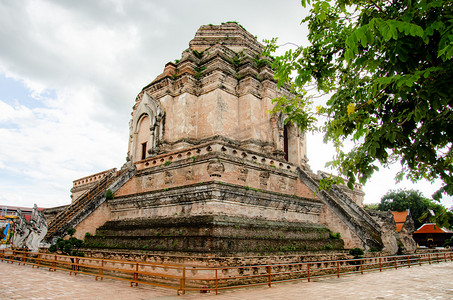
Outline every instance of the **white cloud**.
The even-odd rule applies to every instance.
[[[60,103],[64,100],[57,98],[52,101],[54,106],[41,107],[32,109],[22,106],[14,107],[0,101],[0,108],[2,112],[0,116],[0,125],[8,121],[10,128],[0,128],[0,139],[3,145],[0,149],[0,164],[5,171],[27,178],[40,189],[29,201],[47,201],[47,199],[39,199],[39,194],[46,198],[52,190],[68,203],[70,184],[72,180],[85,175],[112,167],[118,167],[124,162],[127,140],[127,125],[122,132],[111,130],[111,126],[107,126],[90,118],[90,110],[94,110],[95,97],[89,99],[85,98],[90,95],[89,91],[82,90],[71,94],[65,93],[63,99],[70,102],[66,106]],[[0,195],[5,193],[11,196],[15,190],[17,194],[25,194],[29,189],[23,189],[22,183],[4,185],[3,179],[0,185]],[[75,101],[80,105],[72,105]],[[62,204],[60,200],[55,203]]]
[[[30,109],[25,106],[21,105],[16,107],[13,107],[1,101],[0,102],[0,123],[12,122],[11,123],[17,122],[17,120],[26,120],[31,118],[32,117],[32,113]]]

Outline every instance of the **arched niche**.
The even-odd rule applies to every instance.
[[[284,159],[291,163],[295,165],[304,165],[306,161],[306,155],[305,134],[300,132],[298,127],[287,121],[285,125],[286,115],[282,113],[278,113],[280,114],[274,116],[275,120],[275,140],[276,148],[284,153]]]
[[[147,114],[143,114],[140,118],[137,125],[136,138],[136,143],[137,145],[135,151],[135,156],[138,160],[142,160],[146,158],[148,156],[147,151],[149,149],[150,127],[150,118]]]
[[[134,107],[134,109],[130,123],[130,140],[129,145],[128,160],[135,162],[157,154],[160,152],[159,146],[163,133],[163,122],[165,114],[159,102],[149,96],[146,92],[141,92],[137,98],[137,103]]]

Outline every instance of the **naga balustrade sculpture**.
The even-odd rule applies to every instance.
[[[44,238],[47,232],[47,223],[43,214],[40,210],[39,212],[37,205],[35,203],[30,220],[31,221],[27,221],[25,217],[20,208],[17,208],[17,214],[19,218],[14,221],[16,227],[12,244],[14,248],[26,248],[33,252],[38,252],[40,243]]]

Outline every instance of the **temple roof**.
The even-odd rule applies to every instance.
[[[406,221],[407,217],[409,214],[409,210],[405,210],[407,211],[402,211],[400,212],[396,211],[392,211],[392,214],[394,218],[396,224],[396,228],[397,232],[400,232]]]
[[[406,222],[407,216],[409,215],[409,211],[407,209],[406,211],[402,211],[400,212],[396,211],[392,211],[393,216],[396,223],[402,223]]]
[[[424,224],[414,232],[414,234],[429,233],[453,233],[453,232],[445,228],[441,228],[434,223],[428,223]]]

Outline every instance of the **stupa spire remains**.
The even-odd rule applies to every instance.
[[[220,25],[204,25],[199,28],[195,35],[194,39],[191,40],[189,44],[191,50],[195,50],[201,52],[217,44],[221,44],[234,51],[239,52],[246,49],[255,53],[256,54],[260,54],[264,47],[257,41],[256,37],[251,34],[242,27],[242,26],[235,22],[227,22]]]

